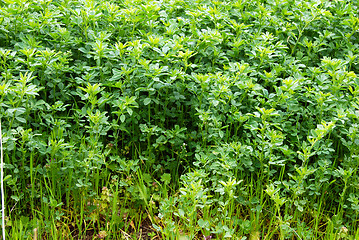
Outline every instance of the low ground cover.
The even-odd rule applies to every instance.
[[[358,0],[304,1],[279,0],[255,1],[239,0],[235,1],[145,0],[128,1],[78,0],[0,0],[0,115],[2,126],[5,168],[6,228],[9,239],[359,239],[358,215],[359,211],[359,98],[358,57],[359,31]]]

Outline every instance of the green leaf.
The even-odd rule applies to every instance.
[[[145,106],[151,103],[151,99],[149,98],[145,98],[144,101],[143,101]]]
[[[166,185],[170,183],[171,181],[171,174],[167,173],[163,174],[161,177],[161,181]]]
[[[126,108],[127,111],[130,116],[132,116],[133,112],[133,110],[132,109],[128,107],[129,108]]]
[[[208,220],[199,219],[198,222],[199,227],[206,229],[209,229],[210,225]]]
[[[121,122],[123,123],[124,122],[126,118],[125,115],[122,114],[120,117]]]
[[[26,119],[22,117],[15,117],[15,119],[22,123],[26,123]]]
[[[185,214],[184,210],[180,209],[178,209],[178,212],[180,217],[184,217]]]

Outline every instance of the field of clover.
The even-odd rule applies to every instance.
[[[359,27],[359,0],[157,0],[0,0],[0,115],[3,140],[6,230],[7,239],[162,239],[166,240],[217,239],[254,240],[269,239],[359,239]]]

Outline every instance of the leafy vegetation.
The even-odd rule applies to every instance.
[[[0,114],[3,134],[6,201],[6,233],[9,239],[279,239],[359,239],[359,81],[358,75],[359,29],[358,0],[338,0],[196,1],[188,0],[136,1],[72,0],[0,0]]]

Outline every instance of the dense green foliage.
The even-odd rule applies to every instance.
[[[81,0],[0,0],[0,116],[2,121],[5,165],[7,232],[9,239],[85,239],[85,237],[115,239],[235,239],[359,239],[358,223],[359,205],[359,64],[359,3],[355,0],[310,1],[278,0],[259,1],[243,0],[232,1],[150,0],[127,1]]]

